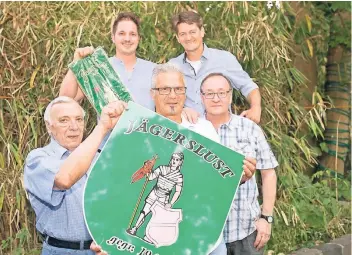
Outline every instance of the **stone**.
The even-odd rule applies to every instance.
[[[349,234],[333,240],[332,239],[331,243],[343,245],[343,249],[342,254],[345,255],[350,255],[352,254],[351,249],[352,251],[351,243],[351,239],[352,235],[350,234]]]
[[[331,243],[326,243],[321,245],[320,245],[316,248],[323,252],[323,255],[343,255],[343,246],[341,244]]]
[[[315,249],[314,249],[303,248],[299,250],[292,253],[290,254],[293,255],[323,255],[323,252],[319,250]]]

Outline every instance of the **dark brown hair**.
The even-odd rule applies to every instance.
[[[125,20],[129,20],[133,22],[134,22],[137,27],[137,31],[139,35],[140,33],[140,20],[134,13],[130,12],[121,12],[123,13],[119,13],[115,20],[113,21],[112,26],[112,35],[114,35],[116,31],[118,23],[121,21]]]
[[[216,76],[220,76],[226,79],[229,85],[230,89],[232,88],[231,83],[231,82],[227,76],[226,76],[222,73],[211,73],[209,74],[202,80],[200,88],[200,89],[202,93],[202,87],[205,81],[210,78]]]
[[[181,23],[194,24],[194,23],[199,27],[197,28],[201,29],[203,25],[203,21],[202,17],[196,12],[194,11],[185,11],[173,16],[173,17],[171,21],[173,30],[177,33],[178,31],[177,26]]]

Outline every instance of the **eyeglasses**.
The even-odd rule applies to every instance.
[[[207,99],[213,99],[215,96],[216,95],[220,98],[225,98],[230,91],[231,93],[231,89],[227,91],[215,92],[217,93],[213,92],[201,92],[202,95]]]
[[[175,93],[175,94],[179,95],[187,93],[186,92],[186,87],[164,87],[162,88],[152,88],[152,90],[156,90],[158,91],[160,95],[169,95],[171,92],[172,89]]]

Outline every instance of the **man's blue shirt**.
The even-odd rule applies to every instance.
[[[30,152],[26,159],[24,170],[24,186],[28,193],[30,202],[36,214],[36,227],[39,232],[58,239],[70,241],[74,241],[91,240],[91,238],[85,224],[83,209],[83,196],[84,186],[87,178],[87,174],[83,175],[81,179],[68,190],[54,190],[54,184],[55,176],[59,169],[71,152],[59,145],[57,141],[52,138],[50,143],[44,147],[36,149]]]

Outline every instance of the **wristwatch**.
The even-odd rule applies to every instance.
[[[261,214],[260,218],[261,218],[265,219],[269,224],[270,222],[270,224],[274,222],[274,220],[273,216],[266,216],[262,214]]]

